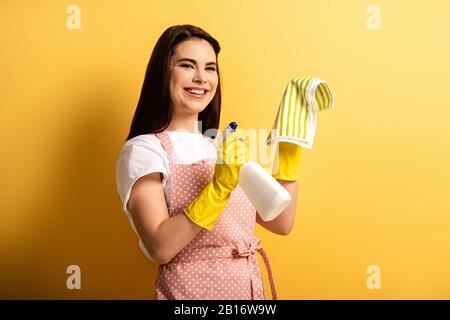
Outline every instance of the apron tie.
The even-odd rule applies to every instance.
[[[191,248],[190,253],[188,257],[184,256],[185,253],[179,254],[176,257],[166,264],[161,264],[159,268],[163,270],[174,264],[183,263],[202,260],[206,260],[220,258],[250,258],[254,261],[250,264],[254,270],[255,266],[258,262],[255,255],[255,251],[259,252],[262,257],[267,270],[273,300],[277,300],[277,295],[275,287],[271,269],[267,255],[263,249],[259,247],[260,239],[254,236],[249,245],[239,243],[232,246],[217,246],[207,247]],[[253,274],[250,276],[253,278]]]
[[[271,287],[272,299],[273,300],[277,300],[277,296],[273,278],[271,269],[267,255],[264,250],[263,248],[258,248],[257,251],[259,252],[262,257],[266,267],[268,274],[269,282]]]
[[[262,257],[267,270],[270,286],[271,288],[272,300],[277,300],[277,296],[270,264],[266,253],[263,248],[259,247],[259,242],[260,244],[261,239],[254,237],[250,243],[248,247],[239,246],[233,250],[232,256],[236,258],[241,257],[249,257],[250,255],[254,255],[255,251],[259,252]]]

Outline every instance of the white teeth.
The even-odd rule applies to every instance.
[[[191,89],[187,89],[188,92],[196,94],[201,94],[201,95],[205,94],[205,91],[203,90],[197,90]]]

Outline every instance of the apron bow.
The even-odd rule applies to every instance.
[[[250,242],[248,246],[245,246],[240,244],[236,247],[238,248],[233,249],[233,257],[237,258],[240,257],[247,257],[254,254],[259,248],[259,244],[262,240],[254,236]]]

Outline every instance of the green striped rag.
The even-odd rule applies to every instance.
[[[318,78],[296,77],[289,82],[286,89],[280,104],[278,112],[271,132],[267,138],[267,144],[283,141],[293,143],[309,149],[312,149],[317,123],[317,112],[329,109],[334,108],[334,97],[327,83],[323,80]]]

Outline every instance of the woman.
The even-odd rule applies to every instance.
[[[257,216],[255,209],[237,183],[241,165],[248,157],[248,141],[242,131],[233,132],[217,150],[213,140],[204,133],[218,130],[219,125],[221,102],[219,67],[217,59],[221,47],[216,40],[200,28],[190,25],[181,25],[168,28],[160,37],[150,59],[137,108],[132,121],[130,132],[117,161],[116,170],[117,189],[132,227],[139,237],[139,245],[148,258],[160,263],[156,281],[156,299],[265,299],[260,270],[254,251],[260,251],[268,269],[273,299],[277,298],[266,255],[259,245],[260,239],[254,236],[255,220],[267,229],[279,234],[287,234],[292,227],[294,220],[297,184],[285,182],[285,186],[293,196],[293,204],[275,220],[266,223]]]

